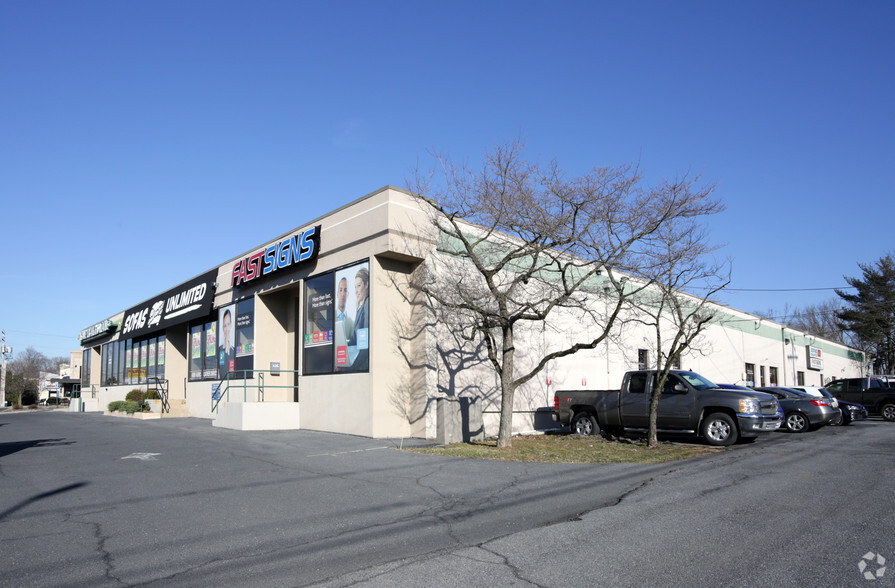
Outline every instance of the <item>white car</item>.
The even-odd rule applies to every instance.
[[[838,408],[838,400],[822,387],[804,386],[796,386],[791,389],[799,390],[816,397],[824,397],[832,400],[832,404],[833,408]]]

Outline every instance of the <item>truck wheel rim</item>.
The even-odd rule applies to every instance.
[[[714,440],[721,441],[727,438],[730,433],[730,427],[726,422],[719,420],[711,422],[708,430],[709,436]]]
[[[887,420],[891,420],[895,419],[895,407],[891,406],[886,406],[883,411],[883,415]]]

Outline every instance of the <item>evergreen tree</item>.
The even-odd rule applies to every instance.
[[[873,371],[877,373],[893,373],[895,369],[895,260],[890,253],[874,264],[858,264],[863,273],[863,278],[845,277],[846,282],[856,290],[856,294],[837,290],[836,292],[848,306],[837,314],[842,328],[853,333],[860,345],[871,356]]]

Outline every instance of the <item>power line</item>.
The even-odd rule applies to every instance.
[[[13,333],[17,333],[29,335],[36,335],[41,336],[54,337],[66,339],[75,339],[78,337],[75,335],[63,335],[43,333],[39,333],[35,332],[12,329],[6,329],[6,331]]]
[[[856,287],[848,286],[841,287],[806,288],[769,289],[755,288],[724,288],[721,292],[797,292],[818,291],[841,290],[853,289]]]

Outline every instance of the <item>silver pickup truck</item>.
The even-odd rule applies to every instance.
[[[674,370],[669,373],[659,401],[657,424],[659,432],[695,434],[702,436],[710,445],[723,446],[734,444],[739,438],[753,438],[762,433],[778,429],[782,422],[782,412],[775,398],[765,393],[742,390],[723,389],[695,372]],[[647,431],[649,422],[649,407],[655,383],[656,371],[628,371],[619,390],[582,390],[556,391],[554,399],[554,420],[571,426],[573,432],[580,434],[596,434],[602,430],[614,435],[626,431]]]

